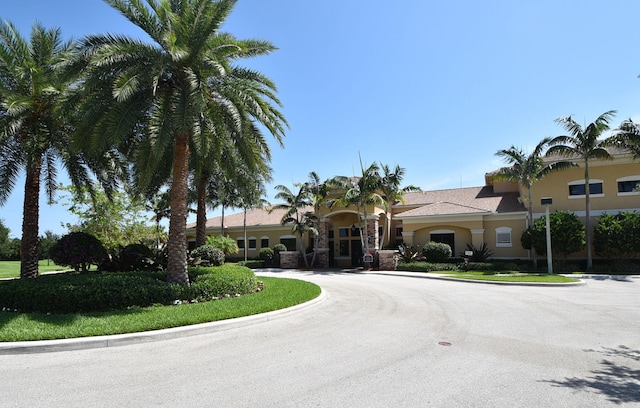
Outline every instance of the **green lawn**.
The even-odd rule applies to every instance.
[[[280,278],[258,277],[265,285],[265,289],[260,292],[245,296],[201,303],[172,306],[159,306],[98,313],[74,314],[53,314],[0,312],[0,341],[7,342],[70,338],[129,333],[168,328],[241,317],[281,309],[308,301],[320,295],[321,290],[317,285],[304,281]]]
[[[476,271],[472,271],[453,273],[446,271],[444,276],[458,279],[479,280],[488,281],[511,282],[549,283],[561,283],[578,282],[578,279],[566,277],[561,275],[535,274],[522,274],[518,273],[508,274],[498,274]]]
[[[19,277],[20,273],[20,261],[0,261],[0,278],[15,278]],[[43,260],[39,260],[39,272],[42,273],[65,270],[69,268],[56,265],[51,261]]]

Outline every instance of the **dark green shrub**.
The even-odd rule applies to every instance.
[[[273,246],[274,253],[274,266],[279,267],[280,265],[280,252],[287,251],[287,246],[281,243],[280,243]]]
[[[575,214],[564,211],[557,211],[549,215],[552,251],[555,258],[561,257],[564,261],[572,253],[580,251],[585,248],[586,240],[586,234],[584,225]],[[533,225],[523,232],[521,238],[521,242],[524,249],[528,249],[535,248],[536,252],[541,255],[546,255],[546,217],[544,216],[534,221]]]
[[[451,248],[448,244],[444,243],[436,242],[431,241],[431,242],[426,243],[422,249],[422,254],[424,255],[426,262],[436,263],[443,262],[452,256],[452,252]]]
[[[246,261],[240,261],[239,260],[238,265],[248,267],[246,268],[255,269],[265,267],[265,261],[259,260],[248,260]]]
[[[149,248],[143,244],[131,244],[124,247],[120,247],[118,253],[109,255],[107,259],[98,266],[98,270],[102,271],[117,272],[133,271],[160,270],[164,269],[160,257]]]
[[[210,245],[204,245],[194,249],[191,253],[191,257],[194,261],[193,262],[194,265],[206,267],[209,266],[220,266],[224,264],[225,258],[224,252],[217,248]]]
[[[640,256],[640,214],[634,211],[632,212],[621,212],[615,215],[609,214],[603,214],[599,219],[598,224],[594,231],[594,249],[596,253],[605,258],[612,260],[622,260]]]
[[[262,248],[259,252],[258,258],[262,260],[271,259],[273,259],[274,255],[274,250],[270,248]]]
[[[64,273],[43,275],[36,279],[19,279],[0,281],[0,310],[8,311],[54,313],[80,313],[127,309],[135,307],[146,307],[159,304],[166,305],[173,304],[177,301],[184,302],[213,300],[229,296],[244,295],[256,292],[258,285],[255,276],[250,269],[236,265],[224,265],[219,267],[188,269],[192,285],[186,286],[166,283],[166,272],[136,272],[97,274]]]
[[[458,270],[458,266],[453,263],[432,263],[420,261],[416,261],[418,262],[401,263],[397,266],[396,270],[406,271],[421,272],[446,271],[454,271]]]
[[[82,232],[73,232],[60,238],[51,248],[49,256],[58,265],[72,267],[75,271],[84,272],[88,271],[91,265],[98,265],[107,258],[107,251],[99,240],[93,235]]]

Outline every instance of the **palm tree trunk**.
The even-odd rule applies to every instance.
[[[20,278],[36,278],[38,275],[38,263],[39,241],[38,236],[40,179],[41,167],[40,160],[34,160],[35,164],[32,168],[27,167],[26,179],[24,192],[25,192],[23,207],[23,219],[22,228]]]
[[[189,133],[176,134],[176,137],[173,160],[172,173],[171,196],[171,209],[168,244],[168,266],[167,281],[171,283],[175,283],[183,285],[189,285],[187,266],[187,250],[186,229],[187,207],[188,171],[189,147]]]
[[[300,236],[300,247],[304,263],[306,268],[308,268],[309,267],[308,260],[307,260],[303,237],[303,233],[301,233]]]
[[[586,207],[585,220],[586,238],[587,254],[587,258],[586,271],[589,272],[592,270],[592,262],[591,239],[591,233],[590,210],[590,185],[589,176],[588,157],[585,160],[585,203]]]
[[[197,192],[197,209],[196,232],[196,248],[206,244],[206,223],[207,219],[206,214],[206,205],[207,187],[209,180],[209,175],[207,172],[203,172],[198,181]]]

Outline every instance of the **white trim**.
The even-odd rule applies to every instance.
[[[496,239],[496,247],[513,247],[513,244],[512,239],[513,241],[512,232],[512,228],[508,227],[499,227],[495,229]],[[509,242],[499,242],[498,236],[502,234],[504,235],[508,234],[509,238]]]
[[[602,190],[604,193],[604,181],[600,179],[589,179],[589,184],[588,188],[590,189],[590,185],[595,184],[602,184]],[[580,180],[574,180],[567,183],[568,187],[572,186],[585,185],[585,179]],[[573,195],[569,194],[567,199],[579,199],[586,198],[586,194],[578,195]],[[590,198],[601,198],[606,196],[603,192],[598,194],[589,194]]]
[[[438,230],[434,230],[429,232],[429,234],[455,234],[455,231],[453,230],[444,229],[440,229]]]
[[[619,183],[617,182],[637,181],[639,185],[640,183],[640,175],[635,175],[631,176],[627,176],[616,179],[616,184]],[[622,192],[617,191],[617,197],[618,196],[631,196],[640,195],[640,191]],[[616,191],[619,187],[616,185]]]

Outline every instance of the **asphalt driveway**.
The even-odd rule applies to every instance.
[[[219,406],[236,407],[569,407],[640,406],[640,280],[589,279],[586,285],[567,287],[532,287],[487,285],[426,279],[410,274],[282,272],[269,274],[306,279],[323,286],[327,300],[279,319],[208,334],[118,347],[19,355],[0,355],[0,407],[89,407],[146,406],[189,407]]]

